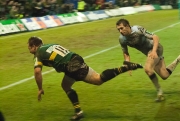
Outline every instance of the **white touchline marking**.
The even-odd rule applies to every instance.
[[[22,83],[28,81],[35,78],[33,77],[35,76],[31,76],[31,77],[20,80],[16,82],[3,87],[0,87],[0,91],[1,91],[14,86]],[[94,56],[105,52],[113,49],[119,46],[120,45],[116,45],[116,46],[111,47],[98,52],[90,55],[89,56],[85,56],[84,59],[87,59]],[[168,28],[174,26],[178,24],[180,24],[180,22],[173,24],[168,26],[161,29],[159,29],[153,32],[154,33],[159,32]],[[41,74],[44,75],[50,73],[56,70],[53,69],[52,70],[44,72]]]

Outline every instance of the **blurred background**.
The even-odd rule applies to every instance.
[[[98,10],[107,9],[112,9],[122,7],[135,6],[153,4],[166,5],[170,5],[174,8],[178,8],[178,0],[0,0],[0,20],[13,19],[19,19],[31,17],[38,17],[48,15],[54,15],[66,13],[81,12]]]

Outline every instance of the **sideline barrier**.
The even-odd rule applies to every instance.
[[[27,31],[27,30],[24,25],[20,20],[13,19],[11,20],[6,20],[0,21],[0,35],[9,34],[10,33],[14,33],[18,32]]]
[[[165,5],[161,6],[157,5],[141,5],[143,6],[127,7],[117,8],[113,9],[101,10],[93,11],[79,12],[63,14],[55,15],[49,15],[40,17],[36,17],[19,19],[4,20],[0,21],[0,35],[9,35],[7,34],[22,32],[27,31],[31,31],[45,29],[71,24],[79,23],[84,22],[99,20],[104,19],[111,17],[126,15],[134,14],[142,12],[146,12],[151,11],[165,9],[172,9],[172,6],[170,5]]]
[[[87,17],[82,13],[81,12],[77,12],[78,17],[77,18],[79,22],[85,22],[89,21]]]
[[[164,9],[172,9],[172,6],[170,5],[162,5],[161,8]]]
[[[82,12],[90,21],[104,19],[108,18],[110,17],[106,14],[105,10],[98,10],[96,11],[90,11]]]
[[[153,5],[156,11],[157,10],[161,10],[162,9],[160,5],[156,4],[153,4]]]
[[[43,22],[37,19],[35,18],[37,17],[32,17],[34,18],[28,18],[20,19],[25,26],[29,31],[42,29],[47,27],[44,26],[46,25],[44,24],[43,23]]]
[[[117,16],[123,15],[122,11],[118,8],[117,9],[113,9],[105,10],[105,13],[110,16],[112,17]]]
[[[122,10],[122,14],[125,15],[133,14],[137,13],[134,7],[122,7],[124,8],[119,8],[121,12]]]
[[[65,24],[69,24],[78,23],[79,22],[78,19],[78,14],[76,13],[68,13],[66,14],[61,14],[57,15],[64,25]]]
[[[43,17],[38,17],[40,18],[43,23],[44,21],[44,23],[46,26],[46,28],[56,27],[62,25],[63,24],[60,20],[59,21],[57,16],[50,17],[52,16],[45,16]],[[54,20],[55,19],[57,20]]]

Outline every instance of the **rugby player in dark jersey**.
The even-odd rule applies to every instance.
[[[71,118],[71,120],[78,120],[82,118],[83,116],[83,112],[79,104],[78,96],[75,90],[73,88],[72,90],[72,85],[77,81],[84,81],[84,82],[96,85],[100,85],[109,80],[115,77],[120,74],[125,72],[129,70],[135,70],[138,68],[144,68],[139,64],[128,62],[126,62],[126,64],[120,67],[109,69],[104,70],[101,74],[98,73],[91,68],[85,63],[83,58],[79,55],[71,51],[70,51],[58,44],[43,44],[42,39],[38,37],[30,37],[28,41],[28,48],[30,52],[30,53],[34,54],[34,62],[35,60],[34,67],[34,75],[38,88],[38,100],[41,100],[41,95],[45,93],[44,92],[42,85],[42,69],[43,65],[45,66],[52,67],[58,72],[63,72],[64,76],[61,85],[63,89],[66,93],[67,95],[74,107],[75,113]]]
[[[149,77],[153,83],[157,90],[157,97],[156,101],[163,101],[164,99],[163,92],[161,88],[159,82],[158,84],[158,79],[155,73],[155,72],[164,80],[168,78],[174,70],[180,61],[180,56],[177,57],[171,64],[166,67],[163,55],[163,46],[160,44],[158,36],[152,33],[147,31],[146,29],[141,26],[136,25],[134,26],[130,26],[129,21],[125,19],[121,19],[117,21],[116,26],[116,27],[120,33],[119,40],[123,53],[125,62],[126,61],[130,61],[130,55],[128,51],[128,46],[136,49],[143,53],[143,54],[147,56],[146,61],[144,68],[146,73]]]

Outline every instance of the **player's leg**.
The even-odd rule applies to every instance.
[[[0,110],[0,121],[5,121],[5,119],[2,112]]]
[[[153,59],[149,57],[147,57],[144,69],[145,69],[146,74],[147,74],[154,85],[157,91],[157,97],[156,101],[160,101],[164,99],[164,98],[161,99],[161,98],[158,97],[163,97],[163,93],[163,92],[160,85],[158,81],[158,78],[155,73],[154,70],[157,64],[159,63],[160,59],[161,58],[157,58]]]
[[[175,70],[176,66],[180,63],[180,54],[172,63],[167,66],[167,70],[168,68],[171,72],[171,73]]]
[[[83,118],[83,110],[82,112],[81,108],[79,104],[79,101],[78,96],[75,90],[71,88],[73,87],[72,86],[75,82],[75,80],[74,79],[69,77],[66,75],[64,75],[64,77],[62,81],[61,85],[63,89],[66,93],[72,104],[74,108],[75,112],[75,113],[71,118],[71,120],[77,120],[81,118]]]
[[[164,59],[162,59],[164,58],[160,59],[159,63],[156,65],[154,69],[157,74],[163,79],[164,79],[164,80],[168,78],[172,72],[168,69],[166,67]]]
[[[94,70],[89,67],[89,70],[87,75],[85,79],[83,80],[86,82],[91,84],[100,85],[105,82],[110,80],[122,73],[126,72],[130,70],[136,70],[138,68],[143,68],[141,64],[138,64],[130,62],[124,62],[124,65],[120,67],[111,69],[107,69],[105,70],[100,74],[94,71]]]
[[[101,79],[100,74],[98,73],[90,67],[89,68],[88,73],[84,80],[83,81],[87,83],[97,85],[102,85],[100,84],[104,83]]]
[[[156,73],[158,73],[158,74],[161,78],[165,80],[166,79],[168,78],[175,69],[178,64],[179,64],[180,60],[180,56],[178,56],[173,62],[166,67],[164,59],[162,58],[156,66],[155,69]]]
[[[138,68],[143,68],[141,64],[139,64],[128,62],[124,62],[124,66],[118,67],[119,68],[108,69],[104,70],[101,74],[96,73],[95,71],[88,67],[88,66],[84,61],[84,60],[81,56],[77,55],[75,55],[68,64],[67,66],[66,75],[67,75],[78,81],[83,80],[88,83],[97,85],[101,85],[102,83],[111,79],[122,73],[123,73],[129,70],[136,70]]]

